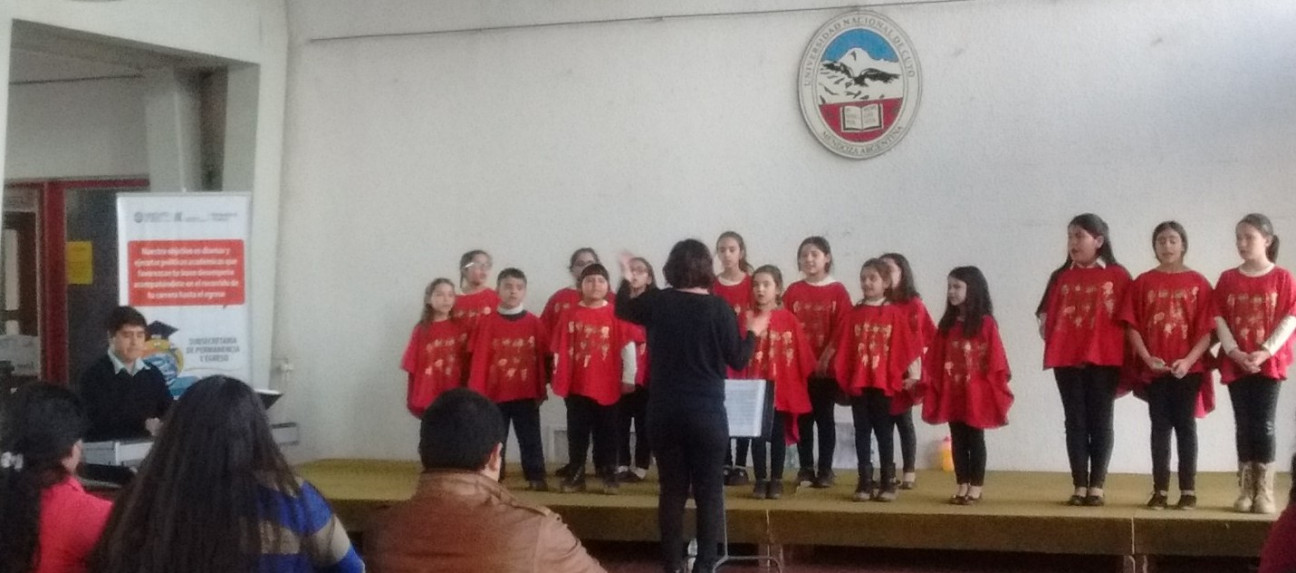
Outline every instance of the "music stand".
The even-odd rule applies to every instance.
[[[774,387],[772,381],[755,379],[726,379],[725,384],[725,404],[729,425],[730,438],[771,439],[774,410]],[[725,517],[722,532],[722,544],[723,550],[712,570],[716,571],[724,564],[738,561],[759,563],[764,562],[773,563],[777,571],[782,572],[782,564],[780,559],[771,555],[733,556],[729,554],[729,545],[727,519],[726,496],[722,495],[721,502]],[[782,439],[781,435],[773,438]]]

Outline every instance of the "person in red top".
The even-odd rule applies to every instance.
[[[1116,317],[1130,278],[1129,273],[1116,262],[1106,222],[1096,215],[1087,213],[1073,218],[1068,225],[1068,260],[1051,275],[1037,312],[1045,345],[1044,369],[1053,369],[1064,409],[1067,450],[1075,490],[1067,503],[1071,505],[1100,506],[1105,504],[1103,489],[1114,442],[1113,423],[1114,402],[1126,351],[1124,329]]]
[[[454,307],[451,313],[451,318],[463,326],[471,338],[475,331],[480,320],[494,312],[501,302],[497,292],[487,286],[492,265],[492,260],[489,254],[481,250],[472,250],[463,254],[460,259],[460,284],[461,294],[456,298]]]
[[[720,261],[721,272],[716,275],[712,290],[714,294],[724,299],[740,319],[752,306],[752,267],[748,261],[745,241],[741,235],[733,231],[724,231],[716,241],[715,256]],[[748,455],[752,440],[748,438],[736,438],[731,440],[731,448],[726,452],[724,481],[726,485],[746,485],[750,482],[746,469]],[[730,370],[729,375],[734,378],[739,374]]]
[[[647,368],[648,354],[645,328],[637,324],[624,323],[630,341],[634,343],[636,368],[633,386],[624,387],[619,407],[620,414],[617,471],[619,481],[634,483],[643,481],[651,462],[651,452],[647,437],[646,414],[649,395]],[[658,290],[653,266],[643,257],[635,257],[630,261],[627,279],[633,297]],[[632,457],[631,439],[632,426],[635,439]]]
[[[924,350],[932,341],[936,328],[927,309],[917,291],[910,264],[906,257],[898,253],[886,253],[880,257],[888,266],[892,287],[891,302],[899,307],[908,320],[908,325]],[[916,434],[912,413],[913,406],[922,401],[924,390],[921,382],[911,390],[900,393],[892,401],[893,422],[899,437],[902,461],[901,489],[914,489],[916,482]]]
[[[888,502],[895,500],[898,486],[894,461],[891,403],[894,397],[913,388],[920,378],[922,348],[908,324],[908,317],[895,305],[890,303],[890,272],[884,260],[873,258],[864,263],[859,276],[864,298],[843,320],[837,332],[834,358],[834,372],[842,390],[849,398],[854,422],[859,478],[853,498],[856,502],[870,500]],[[871,463],[870,433],[877,438],[881,481],[876,492]]]
[[[1276,511],[1273,494],[1275,448],[1274,419],[1280,384],[1292,361],[1291,336],[1296,326],[1296,281],[1287,270],[1275,265],[1279,242],[1270,220],[1263,214],[1246,215],[1236,226],[1236,248],[1243,261],[1239,267],[1225,271],[1216,283],[1215,296],[1217,307],[1216,332],[1226,359],[1219,360],[1221,382],[1228,387],[1235,418],[1240,491],[1234,506],[1240,512],[1272,513]]]
[[[575,250],[570,256],[568,270],[572,278],[574,286],[564,287],[554,292],[547,301],[540,316],[547,333],[552,333],[556,327],[560,315],[569,308],[580,303],[582,299],[580,286],[582,270],[592,264],[601,263],[597,254],[591,247],[583,247]]]
[[[932,424],[949,423],[957,490],[950,502],[957,505],[970,505],[980,502],[986,469],[985,430],[1007,425],[1007,413],[1015,398],[1008,386],[1011,374],[997,324],[993,317],[993,307],[985,277],[976,266],[953,268],[947,279],[947,305],[935,335],[924,356],[925,396],[923,402],[923,420]]]
[[[1180,509],[1196,508],[1195,484],[1197,443],[1195,415],[1204,396],[1213,408],[1213,390],[1203,356],[1211,344],[1215,313],[1211,286],[1205,277],[1185,266],[1183,260],[1187,247],[1187,234],[1179,223],[1167,220],[1154,229],[1153,246],[1159,265],[1139,276],[1128,288],[1119,318],[1126,326],[1130,344],[1139,360],[1134,363],[1137,372],[1136,383],[1147,400],[1151,422],[1151,443],[1153,474],[1153,493],[1147,504],[1151,510],[1167,508],[1170,473],[1170,444],[1172,430],[1177,436],[1181,498],[1175,506]]]
[[[468,372],[467,354],[468,334],[464,327],[450,318],[455,301],[455,285],[447,278],[437,278],[425,289],[423,314],[411,335],[401,362],[401,368],[408,373],[407,408],[417,419],[437,396],[450,389],[463,386]]]
[[[562,313],[551,338],[555,362],[552,386],[555,394],[564,398],[567,408],[567,435],[570,459],[569,470],[560,488],[564,493],[585,491],[584,466],[592,435],[594,448],[594,465],[607,494],[617,494],[619,486],[616,474],[618,403],[625,385],[633,385],[636,365],[634,343],[630,342],[624,324],[615,316],[613,305],[606,298],[609,288],[607,270],[600,264],[591,264],[582,270],[581,283],[582,301]]]
[[[1296,502],[1296,484],[1294,484],[1289,494],[1289,504],[1272,526],[1260,554],[1260,562],[1258,573],[1289,573],[1296,572]],[[1292,459],[1293,475],[1296,475],[1296,457]]]
[[[498,275],[497,286],[501,295],[501,302],[497,312],[482,316],[472,343],[471,364],[468,387],[488,398],[498,406],[504,418],[505,444],[510,422],[516,431],[524,475],[532,491],[549,491],[545,478],[545,462],[541,435],[539,405],[546,399],[545,378],[545,359],[549,348],[548,335],[538,317],[523,308],[527,285],[526,274],[515,268],[506,268]]]
[[[758,337],[751,361],[743,377],[768,380],[773,382],[775,414],[767,447],[766,440],[755,440],[753,444],[756,481],[752,496],[759,499],[780,499],[783,491],[782,481],[787,445],[798,443],[797,417],[812,411],[806,384],[816,365],[816,359],[795,315],[780,306],[783,289],[783,273],[774,265],[763,265],[752,274],[752,281],[755,316],[768,316],[769,325],[766,331]],[[745,332],[745,313],[741,315],[739,331]]]
[[[7,407],[0,421],[0,535],[0,569],[7,571],[30,571],[36,573],[87,572],[87,559],[102,533],[111,510],[111,503],[86,493],[74,475],[82,454],[82,437],[88,427],[88,421],[77,397],[64,387],[38,382],[21,387],[7,399]]]
[[[803,240],[798,249],[798,267],[805,279],[790,284],[783,296],[783,306],[797,317],[818,362],[814,373],[808,380],[807,385],[812,407],[811,415],[799,418],[798,454],[800,469],[797,477],[798,487],[812,486],[819,488],[831,487],[835,481],[832,465],[836,441],[835,420],[835,409],[840,390],[830,368],[834,335],[839,324],[852,307],[851,298],[845,287],[830,276],[832,265],[831,249],[827,240],[819,236],[812,236]],[[816,465],[815,434],[818,428],[818,462]]]

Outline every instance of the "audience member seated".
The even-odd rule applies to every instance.
[[[1288,505],[1271,529],[1261,554],[1261,561],[1259,573],[1296,573],[1296,503],[1291,502],[1296,499],[1296,480],[1290,492]],[[1296,475],[1296,455],[1292,460],[1293,475]]]
[[[505,433],[502,416],[495,403],[468,389],[457,389],[444,393],[430,405],[421,418],[419,453],[424,469],[414,496],[381,514],[378,525],[367,540],[368,558],[373,570],[385,573],[418,572],[534,572],[555,573],[604,571],[555,513],[545,508],[527,505],[515,499],[498,481]]]
[[[200,573],[329,571],[346,573],[365,570],[342,526],[318,491],[293,473],[274,441],[261,401],[250,387],[238,380],[213,375],[191,386],[168,412],[158,437],[135,478],[123,489],[91,561],[93,570],[109,573],[135,573],[143,571]]]
[[[43,383],[34,383],[22,387],[8,400],[0,428],[0,572],[75,573],[87,571],[86,560],[102,531],[111,509],[111,503],[86,493],[74,475],[82,454],[82,438],[87,426],[83,410],[76,396],[65,388]]]

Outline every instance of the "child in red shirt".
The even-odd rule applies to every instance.
[[[478,323],[482,318],[491,314],[500,305],[500,298],[494,289],[488,288],[487,283],[492,265],[492,260],[489,254],[481,250],[473,250],[463,254],[460,259],[460,287],[462,292],[456,299],[451,315],[452,319],[464,326],[470,337],[475,333]]]
[[[923,420],[933,424],[948,422],[958,491],[950,500],[955,505],[970,505],[980,502],[986,469],[985,430],[1000,427],[1007,423],[1007,413],[1015,398],[1008,387],[1011,375],[993,311],[985,277],[977,267],[968,266],[954,268],[948,276],[947,305],[935,335],[924,356],[926,394],[923,403]]]
[[[1217,307],[1216,331],[1224,356],[1219,365],[1221,380],[1228,388],[1234,411],[1241,491],[1233,507],[1240,512],[1274,513],[1276,509],[1273,493],[1275,447],[1274,421],[1279,389],[1292,360],[1291,335],[1296,325],[1296,281],[1287,270],[1275,265],[1279,242],[1269,217],[1254,213],[1246,216],[1236,225],[1236,245],[1243,262],[1239,267],[1225,271],[1217,281],[1215,295]]]
[[[472,343],[472,365],[468,387],[496,403],[504,417],[506,445],[509,423],[516,430],[524,475],[532,491],[549,491],[545,479],[545,464],[541,434],[539,406],[546,397],[544,369],[545,357],[549,347],[548,336],[539,318],[523,308],[527,284],[525,273],[513,267],[500,272],[497,281],[501,302],[498,311],[482,317]]]
[[[1179,510],[1196,508],[1195,481],[1197,451],[1196,414],[1204,395],[1213,408],[1213,387],[1203,356],[1211,344],[1215,313],[1211,286],[1205,277],[1185,266],[1183,260],[1187,247],[1187,234],[1179,223],[1167,220],[1154,228],[1153,245],[1159,266],[1139,276],[1128,288],[1119,318],[1126,325],[1129,342],[1137,358],[1135,383],[1148,403],[1152,429],[1151,442],[1153,473],[1153,493],[1147,504],[1149,509],[1165,509],[1168,504],[1171,433],[1175,433],[1178,447],[1180,498],[1176,506]]]
[[[812,236],[803,240],[798,249],[798,267],[805,278],[790,285],[783,296],[783,306],[797,316],[817,361],[815,372],[808,380],[807,386],[812,406],[811,415],[800,417],[798,451],[800,469],[797,478],[799,487],[812,486],[818,488],[831,487],[835,481],[832,464],[836,441],[835,420],[835,409],[840,390],[831,370],[832,344],[838,325],[851,308],[851,298],[845,287],[830,276],[832,265],[831,249],[827,240],[819,236]],[[816,465],[815,428],[819,430],[818,462]]]
[[[412,332],[401,362],[401,368],[408,373],[407,408],[417,418],[421,418],[422,414],[435,398],[447,390],[463,386],[468,371],[467,356],[468,333],[464,327],[450,318],[455,302],[454,284],[447,278],[437,278],[425,290],[423,315]]]
[[[765,265],[755,270],[751,277],[755,316],[769,315],[769,327],[757,340],[752,359],[743,377],[768,380],[773,383],[775,416],[767,446],[765,440],[755,440],[753,444],[756,480],[752,496],[759,499],[780,499],[783,491],[782,481],[787,445],[798,443],[797,416],[811,412],[811,407],[806,382],[815,367],[816,359],[795,316],[780,306],[783,281],[781,270],[771,265]],[[740,322],[745,322],[745,312]],[[745,332],[745,324],[739,330]]]
[[[615,316],[612,304],[605,299],[609,288],[607,270],[600,264],[591,264],[582,270],[581,283],[582,301],[564,312],[558,319],[557,328],[551,335],[555,364],[552,384],[555,394],[564,398],[567,406],[567,433],[571,470],[560,486],[564,493],[585,491],[584,466],[592,435],[594,447],[594,464],[607,494],[618,493],[616,472],[618,404],[624,384],[633,385],[635,373],[634,344],[629,340],[623,323]]]
[[[886,262],[876,258],[868,260],[862,267],[860,277],[864,298],[843,320],[837,333],[834,372],[842,390],[849,398],[854,424],[859,480],[853,497],[854,501],[895,501],[898,486],[894,461],[891,404],[893,397],[914,387],[921,374],[921,346],[909,326],[908,319],[896,305],[890,303],[890,273]],[[872,475],[870,433],[877,438],[881,479],[879,490],[874,492],[875,484]]]
[[[916,289],[911,267],[906,257],[898,253],[886,253],[880,257],[888,265],[892,287],[891,302],[902,310],[916,339],[924,350],[931,342],[936,329],[929,313]],[[924,390],[921,381],[910,391],[901,392],[892,401],[893,422],[899,437],[902,461],[901,489],[914,489],[916,482],[916,433],[911,409],[922,400]]]
[[[1067,503],[1074,506],[1100,506],[1105,504],[1103,489],[1114,442],[1113,421],[1114,403],[1126,349],[1124,328],[1116,317],[1130,278],[1128,272],[1116,263],[1106,223],[1097,215],[1086,213],[1073,218],[1068,225],[1068,260],[1051,275],[1037,312],[1045,345],[1044,368],[1053,370],[1064,408],[1066,440],[1074,491]]]
[[[646,415],[649,394],[647,370],[648,350],[646,344],[646,331],[643,326],[629,323],[623,323],[630,341],[634,343],[636,368],[633,385],[624,388],[619,405],[620,415],[617,472],[619,481],[634,483],[643,481],[651,462],[651,452],[647,438]],[[631,259],[627,279],[630,285],[632,296],[658,290],[653,267],[646,259],[636,257]],[[632,460],[631,433],[635,436]]]
[[[580,287],[581,275],[584,267],[601,262],[593,248],[583,247],[575,250],[570,256],[568,270],[575,286],[561,288],[553,293],[544,306],[540,317],[547,333],[552,333],[556,327],[560,315],[569,308],[581,302],[582,298]]]
[[[721,271],[716,277],[712,292],[726,301],[739,318],[743,317],[752,305],[752,268],[747,259],[747,253],[744,240],[741,235],[733,231],[726,231],[718,237],[715,249],[715,255],[721,265]],[[724,485],[745,485],[750,482],[745,468],[752,440],[748,438],[731,439],[731,448],[726,452]],[[738,373],[729,371],[730,377],[736,377]]]

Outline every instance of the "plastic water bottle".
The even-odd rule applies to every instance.
[[[954,471],[954,466],[952,450],[952,441],[951,437],[947,436],[942,441],[940,447],[940,461],[942,470],[947,473],[950,473]]]

